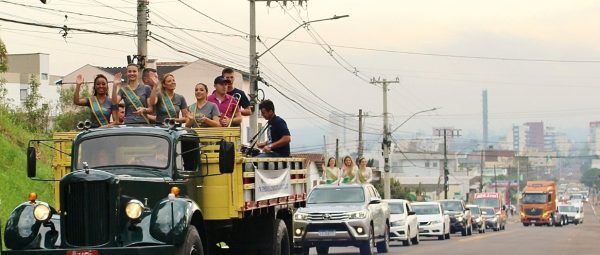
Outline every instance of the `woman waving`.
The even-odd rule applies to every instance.
[[[110,121],[113,108],[111,99],[108,95],[108,80],[103,74],[99,74],[95,77],[93,85],[93,95],[88,98],[81,98],[80,95],[81,86],[84,82],[83,77],[80,73],[76,78],[76,84],[73,99],[73,104],[80,106],[86,106],[90,108],[91,114],[90,119],[92,128],[97,128],[103,126],[107,126],[112,123]]]

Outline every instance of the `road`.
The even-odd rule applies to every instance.
[[[452,235],[450,240],[439,241],[435,238],[422,238],[420,244],[404,247],[396,242],[392,242],[389,254],[398,254],[425,255],[438,254],[449,255],[458,254],[462,255],[467,254],[501,255],[512,254],[543,255],[575,255],[600,254],[600,223],[589,205],[585,205],[585,216],[584,224],[576,226],[572,224],[562,227],[525,227],[516,221],[517,217],[511,218],[506,230],[498,232],[488,231],[484,234],[475,234],[463,238],[460,233]],[[359,254],[357,248],[349,247],[332,248],[329,254],[348,255]],[[314,247],[310,254],[316,254]]]

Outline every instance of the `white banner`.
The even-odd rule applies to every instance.
[[[290,184],[291,180],[290,169],[289,168],[282,170],[255,170],[255,197],[256,201],[288,196],[291,195],[291,186]]]

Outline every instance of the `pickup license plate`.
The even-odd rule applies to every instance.
[[[319,236],[329,237],[334,236],[335,236],[335,230],[319,230]]]
[[[531,220],[531,223],[535,223],[537,221],[535,220]]]
[[[96,250],[77,250],[73,251],[67,251],[66,255],[99,255],[98,251]]]

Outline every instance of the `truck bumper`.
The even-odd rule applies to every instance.
[[[522,217],[521,220],[522,223],[533,224],[545,224],[549,223],[549,218],[535,217]]]
[[[105,248],[83,249],[45,249],[23,250],[14,250],[2,251],[2,255],[72,255],[156,255],[173,254],[175,250],[174,246],[170,245],[159,245],[155,246],[133,247],[115,247]]]

